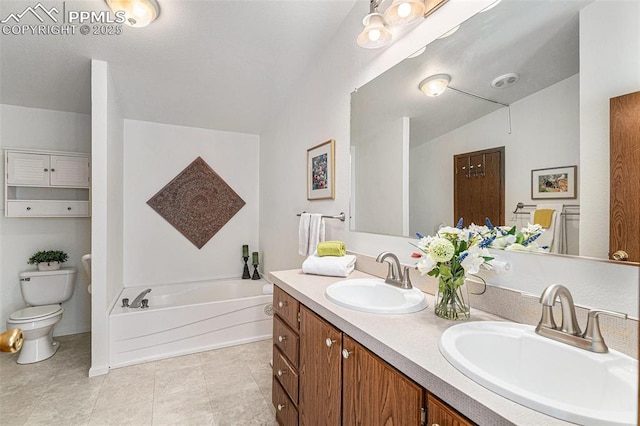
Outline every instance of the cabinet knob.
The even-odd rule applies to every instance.
[[[29,211],[31,210],[31,207],[26,207],[26,210]]]
[[[286,301],[281,301],[278,303],[278,307],[281,308],[285,307],[287,305]]]
[[[278,404],[277,406],[277,410],[280,411],[281,411],[285,408],[285,404]]]
[[[619,250],[615,252],[614,252],[612,256],[613,259],[617,261],[624,261],[628,260],[628,253],[623,250]]]
[[[348,359],[349,357],[349,356],[353,353],[347,350],[348,349],[343,349],[342,352],[342,356],[344,359]]]
[[[286,374],[286,371],[280,370],[278,370],[277,373],[278,377],[282,377],[282,375]]]
[[[70,211],[73,209],[71,207],[67,207],[67,210]]]
[[[50,169],[44,168],[44,172],[48,172],[49,170]]]
[[[331,347],[333,343],[337,342],[335,341],[337,340],[332,340],[331,338],[327,338],[325,341],[325,342],[327,346],[327,347]]]
[[[280,335],[279,337],[278,335],[278,341],[280,342],[284,342],[286,340],[286,336],[284,336]]]
[[[51,168],[51,172],[55,172],[55,169],[53,168]]]

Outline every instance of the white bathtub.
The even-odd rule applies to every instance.
[[[225,279],[205,282],[124,288],[111,311],[109,322],[110,346],[110,367],[118,367],[256,341],[272,337],[272,294],[263,295],[263,285],[268,284],[262,280]],[[122,308],[121,301],[124,297],[133,301],[138,294],[147,288],[153,290],[145,296],[149,301],[149,309]]]

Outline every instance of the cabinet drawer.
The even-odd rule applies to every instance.
[[[298,392],[299,380],[297,371],[293,368],[277,348],[275,348],[274,351],[273,368],[274,376],[280,383],[292,401],[297,405],[298,403]]]
[[[453,409],[429,393],[427,393],[427,425],[436,424],[445,426],[474,426],[474,423],[470,421],[458,413]]]
[[[63,216],[74,217],[85,217],[89,216],[89,201],[70,201],[48,200],[13,201],[9,200],[7,203],[7,210],[6,215],[9,217],[59,217]]]
[[[281,426],[298,426],[298,413],[296,408],[288,397],[283,389],[277,380],[273,380],[272,391],[272,400],[273,404],[276,409],[276,419]]]
[[[299,302],[288,294],[278,287],[274,286],[273,304],[275,312],[287,323],[295,330],[299,329],[298,315],[299,311]]]
[[[298,335],[276,316],[274,318],[274,329],[273,336],[274,344],[286,357],[291,363],[294,368],[298,368],[299,354],[299,339]]]

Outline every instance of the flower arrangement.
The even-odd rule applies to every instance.
[[[438,290],[436,296],[435,311],[436,315],[453,320],[463,320],[469,318],[470,310],[467,291],[464,285],[466,275],[476,274],[482,264],[489,264],[493,259],[488,251],[488,247],[494,242],[497,237],[496,233],[486,227],[480,227],[473,225],[467,228],[462,228],[464,220],[460,219],[455,227],[442,227],[434,237],[418,234],[419,240],[415,245],[423,252],[417,266],[421,274],[437,277],[439,281]]]
[[[441,227],[434,237],[417,234],[419,241],[415,246],[421,250],[421,257],[417,264],[417,269],[423,274],[439,278],[438,290],[436,295],[435,314],[441,317],[454,320],[461,320],[468,319],[470,314],[468,295],[465,284],[465,276],[477,274],[482,266],[492,270],[491,263],[493,259],[487,248],[503,248],[507,250],[522,251],[546,251],[547,247],[540,247],[536,241],[544,230],[540,225],[529,224],[518,232],[515,227],[494,227],[487,217],[485,226],[472,224],[464,229],[462,217],[455,227]]]

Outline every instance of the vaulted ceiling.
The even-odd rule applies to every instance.
[[[162,12],[157,20],[145,28],[122,27],[122,33],[110,35],[81,34],[78,26],[72,35],[0,34],[0,103],[89,114],[91,109],[91,85],[90,62],[91,58],[107,61],[124,117],[131,119],[256,134],[262,130],[272,114],[281,108],[311,62],[324,48],[357,0],[240,0],[230,1],[208,0],[159,0]],[[42,6],[59,9],[58,20],[63,16],[62,10],[108,11],[104,1],[42,1]],[[38,1],[1,1],[0,20],[36,5]],[[35,17],[25,15],[21,24],[39,24]],[[364,15],[367,9],[367,2],[362,2]],[[354,39],[359,29],[354,27]]]

